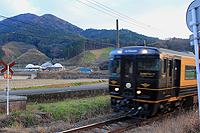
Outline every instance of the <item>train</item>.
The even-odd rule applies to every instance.
[[[180,52],[162,48],[149,47],[145,46],[131,46],[129,47],[125,47],[112,50],[109,55],[109,91],[111,99],[111,107],[115,113],[122,115],[151,117],[156,115],[156,114],[169,112],[175,109],[178,109],[198,103],[197,80],[196,75],[196,70],[195,55],[191,52]]]

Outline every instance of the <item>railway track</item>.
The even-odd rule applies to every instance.
[[[95,132],[102,133],[120,133],[126,131],[127,131],[136,127],[141,126],[145,126],[143,125],[148,124],[166,117],[170,115],[176,114],[177,113],[181,111],[182,110],[175,110],[177,111],[167,113],[156,117],[151,118],[147,120],[137,119],[129,117],[122,116],[122,117],[111,119],[104,121],[88,125],[80,127],[67,130],[59,132],[57,133],[75,133],[73,132],[82,133],[97,133]],[[188,108],[184,108],[184,110],[186,110],[191,107],[186,107]]]

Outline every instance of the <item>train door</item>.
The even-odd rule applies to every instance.
[[[168,58],[164,59],[164,69],[167,69],[165,70],[166,72],[166,90],[165,95],[166,93],[165,97],[169,97],[174,96],[176,95],[176,91],[172,91],[175,89],[173,89],[176,85],[176,87],[179,86],[180,86],[180,60],[176,59],[168,59],[170,58],[166,59]]]
[[[180,86],[180,73],[181,61],[177,59],[175,59],[174,64],[174,82],[173,86],[178,87]]]
[[[135,88],[135,72],[134,74],[135,65],[134,63],[135,57],[126,56],[123,61],[124,61],[123,64],[122,68],[125,68],[123,69],[124,71],[122,75],[123,83],[123,85],[122,83],[124,90],[123,94],[124,93],[126,95],[132,96],[135,97],[135,92],[132,90],[136,90],[132,88]]]
[[[173,72],[174,70],[173,79],[173,87],[172,96],[174,97],[178,97],[180,84],[180,78],[181,64],[181,60],[176,59],[175,58],[174,63]]]
[[[166,93],[165,97],[171,97],[172,90],[173,84],[173,59],[168,58],[167,60],[166,58],[166,66],[167,64],[166,69],[167,67],[166,74],[166,92],[165,95]]]

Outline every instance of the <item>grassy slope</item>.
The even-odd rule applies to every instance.
[[[14,60],[15,59],[26,52],[30,49],[37,48],[33,45],[21,42],[10,42],[8,43],[3,46],[2,47],[2,48],[6,54],[3,58],[4,61],[8,63],[9,61],[10,63],[12,59],[12,55]]]
[[[11,62],[12,58],[12,56],[16,63],[25,64],[32,63],[40,61],[40,63],[42,63],[47,60],[49,60],[49,58],[43,54],[38,51],[37,50],[33,52],[31,49],[36,49],[36,47],[34,45],[21,42],[10,42],[1,47],[6,53],[6,54],[3,58],[3,60],[7,63]],[[82,53],[67,61],[67,63],[64,62],[61,64],[66,65],[80,65],[86,63],[91,63],[93,62],[100,57],[108,57],[111,50],[115,49],[113,48],[102,48],[104,49],[90,50],[86,51],[83,53]]]
[[[115,49],[113,48],[105,48],[101,49],[91,50],[85,51],[85,53],[82,53],[69,60],[66,64],[80,65],[86,63],[91,63],[93,62],[100,57],[108,57],[110,52],[111,52],[111,50]]]
[[[44,63],[45,61],[49,61],[50,59],[44,54],[37,50],[35,46],[34,45],[22,42],[10,42],[1,47],[5,51],[6,55],[3,58],[3,60],[7,63],[11,62],[13,57],[13,59],[16,63],[16,64],[20,63],[21,64],[27,65],[27,64],[36,62],[40,61],[40,63]]]
[[[50,60],[47,56],[36,49],[34,48],[35,49],[30,49],[25,53],[20,56],[16,59],[16,63],[20,62],[24,62],[22,63],[27,64],[40,61],[41,63],[45,63],[43,62]]]

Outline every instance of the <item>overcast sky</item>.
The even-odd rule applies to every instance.
[[[165,39],[171,37],[184,38],[188,38],[192,34],[188,29],[186,23],[186,12],[188,7],[193,0],[0,0],[0,15],[8,17],[13,17],[13,16],[25,13],[32,13],[41,16],[45,14],[52,14],[79,27],[83,29],[93,28],[98,29],[116,29],[116,19],[120,20],[119,21],[119,29],[128,29],[134,32],[148,36],[153,37],[157,37],[161,39]]]

